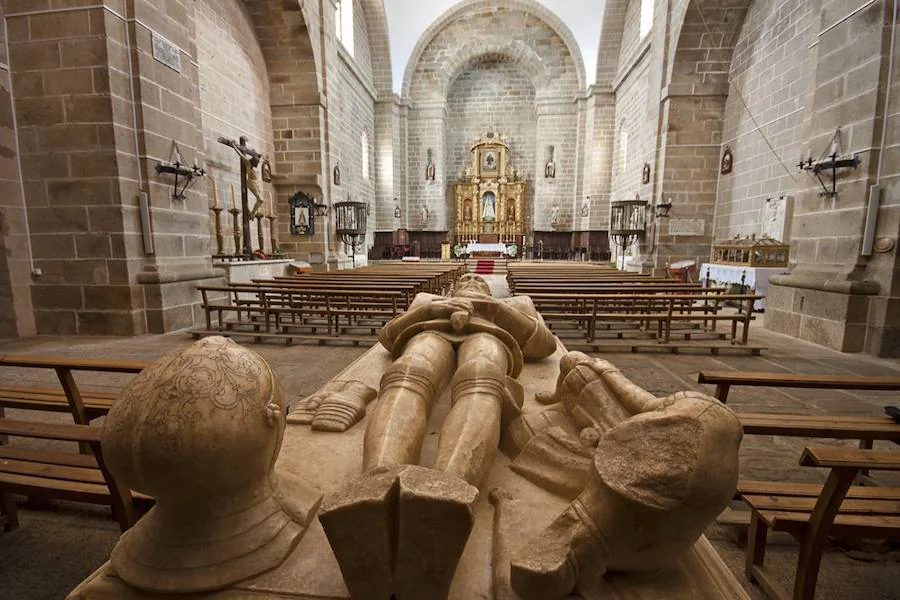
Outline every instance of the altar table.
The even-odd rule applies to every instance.
[[[744,277],[743,284],[750,290],[757,294],[767,296],[768,281],[772,276],[786,273],[786,267],[755,267],[740,265],[705,263],[700,270],[700,279],[705,282],[708,276],[710,280],[719,283],[741,284]],[[765,310],[765,298],[754,301],[754,311],[761,311]]]

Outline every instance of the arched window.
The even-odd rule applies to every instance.
[[[354,23],[353,8],[354,0],[337,0],[336,7],[336,30],[337,38],[348,52],[352,55],[354,54]]]
[[[639,30],[640,38],[642,39],[652,30],[654,6],[654,0],[641,0],[640,25]]]
[[[370,180],[370,166],[369,143],[369,138],[367,133],[364,129],[361,134],[361,145],[362,167],[362,175],[365,180]]]

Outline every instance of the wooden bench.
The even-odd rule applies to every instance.
[[[813,600],[823,552],[827,536],[893,538],[900,538],[900,488],[866,487],[852,485],[862,470],[881,470],[900,471],[900,452],[831,448],[805,448],[800,460],[800,465],[832,469],[824,485],[742,482],[739,486],[740,495],[750,506],[752,511],[745,567],[748,580],[757,582],[769,597],[781,600]],[[769,530],[788,532],[800,542],[800,548],[793,589],[790,594],[781,589],[764,565],[767,534]]]
[[[10,494],[16,493],[41,498],[54,498],[72,501],[108,505],[123,532],[135,523],[141,511],[152,505],[152,499],[139,493],[134,496],[127,488],[118,484],[109,472],[103,459],[100,442],[101,428],[87,425],[45,423],[0,419],[0,433],[7,436],[80,443],[88,446],[92,454],[26,448],[5,444],[0,446],[0,505],[5,516],[4,530],[10,531],[18,526],[17,511]]]
[[[755,386],[799,388],[844,389],[892,391],[900,391],[900,377],[890,376],[829,375],[757,372],[719,371],[701,371],[698,376],[698,383],[711,384],[716,385],[715,397],[725,404],[731,386]]]
[[[3,417],[3,408],[11,408],[72,413],[75,423],[88,425],[91,420],[106,414],[117,396],[115,392],[108,392],[81,390],[76,383],[74,375],[75,371],[90,371],[110,373],[138,373],[151,364],[151,361],[72,358],[53,356],[5,354],[0,356],[0,366],[45,369],[53,369],[60,383],[60,388],[10,385],[0,385],[0,417]]]

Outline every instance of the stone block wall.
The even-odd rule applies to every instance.
[[[212,204],[212,179],[215,179],[219,204],[226,209],[222,214],[225,253],[235,253],[230,215],[227,211],[231,206],[231,189],[234,188],[238,206],[240,202],[240,162],[234,150],[217,142],[219,136],[237,140],[242,134],[248,138],[248,144],[262,153],[275,165],[269,79],[265,61],[246,4],[237,0],[203,0],[197,4],[197,60],[199,67],[199,93],[204,154],[208,170],[207,189]],[[269,214],[268,199],[274,192],[273,186],[258,180],[265,199],[264,213]],[[264,220],[266,253],[271,251],[268,235],[268,221]],[[254,220],[252,240],[254,249],[258,246]]]
[[[125,224],[122,180],[136,176],[137,168],[133,147],[128,144],[130,131],[116,126],[115,113],[130,95],[113,70],[129,59],[119,42],[123,15],[97,7],[78,7],[42,12],[34,3],[6,2],[6,17],[19,149],[34,266],[43,273],[30,286],[37,332],[44,333],[136,333],[143,330],[140,293],[132,287],[128,261],[133,241]]]
[[[811,177],[797,168],[807,131],[815,61],[817,50],[808,48],[816,39],[812,3],[801,0],[767,0],[750,5],[731,63],[731,88],[725,108],[723,146],[729,146],[734,157],[732,174],[721,176],[719,181],[714,236],[720,240],[762,233],[762,211],[767,198],[794,194],[796,189],[810,188]],[[816,146],[813,151],[817,160],[826,148]]]
[[[403,93],[411,104],[408,125],[408,211],[418,212],[423,204],[429,209],[429,219],[425,229],[448,230],[454,226],[447,186],[467,164],[472,138],[485,133],[492,125],[501,133],[510,135],[513,162],[530,181],[527,212],[535,230],[550,230],[550,212],[554,204],[561,206],[561,229],[571,230],[583,188],[580,183],[584,165],[584,118],[579,116],[575,95],[582,93],[583,69],[580,56],[573,56],[567,41],[554,26],[545,8],[527,10],[513,2],[498,1],[487,3],[466,2],[456,7],[448,20],[437,23],[423,36],[407,70]],[[432,149],[438,175],[433,183],[424,180],[428,148]],[[543,176],[551,145],[555,147],[556,178],[550,181]],[[503,83],[504,94],[489,100],[488,89],[498,90]],[[529,109],[536,124],[532,131],[526,120]],[[413,229],[419,227],[418,218],[408,222]],[[468,105],[463,121],[460,108],[464,103]],[[526,104],[527,97],[532,97],[530,108]]]

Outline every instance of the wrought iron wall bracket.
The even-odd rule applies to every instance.
[[[818,192],[820,196],[832,198],[836,197],[836,174],[838,169],[845,168],[858,168],[860,161],[858,155],[854,154],[852,158],[838,159],[837,154],[833,154],[825,160],[814,162],[810,159],[798,165],[801,170],[810,171],[816,178],[822,188],[822,192]],[[830,171],[831,176],[830,189],[826,182],[822,177],[822,173],[827,173]]]

